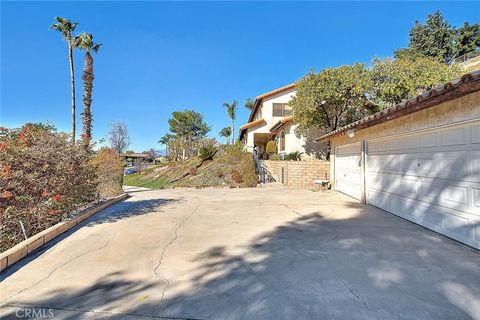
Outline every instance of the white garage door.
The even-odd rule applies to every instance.
[[[441,233],[480,249],[480,121],[454,126],[378,141],[368,141],[366,165],[366,192],[367,202],[388,211]]]
[[[344,145],[337,147],[335,154],[334,170],[335,184],[335,189],[348,195],[360,200],[361,194],[361,147],[360,143],[353,143],[355,144]]]

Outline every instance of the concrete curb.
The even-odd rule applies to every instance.
[[[26,256],[44,245],[49,241],[82,222],[83,221],[102,210],[116,203],[125,199],[129,196],[126,192],[124,194],[111,198],[87,210],[78,216],[69,220],[63,221],[25,240],[4,252],[0,254],[0,272],[11,266]]]

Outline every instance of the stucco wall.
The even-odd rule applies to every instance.
[[[269,171],[277,182],[281,182],[281,178],[282,166],[284,169],[284,185],[292,187],[297,187],[312,188],[315,186],[313,180],[319,179],[324,180],[329,180],[329,171],[330,163],[327,161],[318,160],[300,161],[272,161],[268,160],[263,162]]]
[[[334,177],[335,146],[346,144],[377,138],[412,132],[420,130],[433,128],[480,118],[480,92],[476,92],[414,113],[361,130],[355,132],[352,138],[345,134],[331,139],[332,153],[331,159],[332,163],[330,171],[330,177]],[[331,181],[332,185],[335,182]]]
[[[269,129],[281,119],[284,117],[273,117],[273,103],[287,103],[296,95],[296,91],[293,87],[292,89],[276,94],[264,99],[261,106],[257,112],[253,120],[264,119],[266,123],[264,125],[252,127],[247,129],[246,137],[247,136],[246,150],[253,153],[254,141],[254,133],[270,133]]]

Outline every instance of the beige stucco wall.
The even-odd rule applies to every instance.
[[[280,155],[280,153],[289,153],[297,151],[301,152],[305,152],[304,145],[306,140],[302,137],[298,138],[295,134],[295,128],[298,126],[290,122],[283,126],[279,131],[277,137],[277,151]],[[280,139],[282,130],[285,134],[285,151],[280,150]]]
[[[345,134],[331,139],[332,152],[331,159],[332,164],[330,168],[331,174],[330,174],[332,186],[333,185],[334,175],[335,147],[341,145],[372,139],[412,132],[420,130],[433,128],[475,119],[480,119],[480,92],[476,92],[414,113],[361,130],[355,132],[352,138]]]
[[[253,121],[264,118],[266,124],[253,127],[247,129],[246,138],[246,143],[244,143],[246,151],[253,152],[254,142],[254,133],[270,133],[269,129],[284,117],[273,117],[273,103],[289,103],[296,93],[296,91],[293,87],[292,89],[276,94],[264,99],[261,106],[253,119]],[[302,145],[304,144],[304,139],[296,137],[290,125],[288,125],[284,128],[286,135],[286,148],[285,152],[299,151],[304,152]],[[264,150],[260,150],[261,153]]]

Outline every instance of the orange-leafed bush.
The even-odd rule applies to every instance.
[[[91,153],[83,148],[81,144],[72,146],[66,134],[56,132],[52,126],[37,124],[27,124],[19,129],[12,129],[0,128],[0,251],[4,251],[24,239],[20,224],[20,220],[25,227],[28,238],[29,237],[59,222],[72,214],[74,210],[85,206],[95,201],[97,192],[97,179],[94,166],[90,164]]]
[[[122,161],[114,149],[102,147],[91,160],[92,165],[95,167],[98,180],[98,191],[101,197],[110,197],[118,195],[122,193],[123,165]]]

